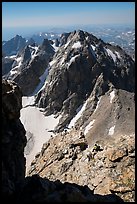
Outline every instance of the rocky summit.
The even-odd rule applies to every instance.
[[[115,126],[118,117],[121,118],[116,114],[125,114],[124,108],[127,103],[129,106],[129,115],[134,118],[134,100],[135,74],[135,67],[134,62],[131,57],[124,52],[120,47],[111,45],[106,43],[89,33],[79,30],[71,33],[63,34],[60,40],[60,47],[53,57],[51,64],[50,62],[51,67],[47,79],[43,88],[36,96],[36,103],[38,107],[45,109],[45,115],[56,114],[62,116],[58,125],[55,131],[62,131],[65,127],[69,127],[70,122],[77,114],[85,103],[85,110],[79,120],[79,127],[83,126],[82,129],[93,119],[97,121],[93,116],[96,109],[96,117],[101,111],[104,116],[106,116],[106,122],[108,121],[110,126],[110,117],[112,126]],[[100,107],[98,110],[97,108],[100,102]],[[105,127],[106,131],[110,127]],[[107,116],[109,113],[109,119]],[[123,105],[123,100],[125,101]],[[134,123],[133,128],[134,130]]]
[[[9,57],[3,56],[3,71],[2,96],[3,131],[2,134],[3,156],[2,160],[3,188],[3,195],[4,199],[12,199],[14,203],[45,202],[135,202],[135,64],[131,57],[121,48],[107,43],[88,32],[79,30],[68,33],[64,33],[55,41],[45,39],[42,44],[38,46],[33,42],[27,45],[14,56]],[[27,142],[25,136],[26,132],[30,132],[36,149],[40,131],[32,132],[35,128],[29,129],[36,122],[33,114],[36,109],[39,113],[40,123],[43,124],[43,117],[45,117],[48,124],[49,115],[59,120],[58,124],[51,130],[45,125],[42,131],[43,135],[51,132],[51,138],[44,142],[42,147],[35,156],[25,176],[25,167],[24,148]],[[31,116],[31,121],[27,121],[27,118],[23,114],[24,123],[31,124],[26,131],[20,121],[20,111],[22,108],[21,98],[26,100],[23,110],[26,110]],[[50,117],[49,123],[52,122],[52,117]]]

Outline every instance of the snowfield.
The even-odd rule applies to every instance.
[[[27,148],[27,153],[28,151],[28,146],[31,146],[31,150],[30,148],[29,152],[30,153],[25,155],[26,159],[26,171],[27,171],[36,154],[41,151],[41,149],[44,143],[48,141],[50,139],[51,135],[55,135],[51,132],[49,132],[47,131],[53,130],[58,123],[60,118],[60,116],[56,118],[53,118],[56,116],[52,115],[46,117],[43,114],[40,110],[40,109],[34,106],[30,106],[24,107],[25,106],[30,104],[31,105],[34,101],[34,97],[24,97],[22,98],[23,102],[23,108],[21,110],[21,115],[20,119],[26,131],[26,136],[28,140],[27,134],[30,133],[33,135],[33,146],[30,145],[31,139],[28,143],[25,148]]]
[[[86,127],[84,133],[85,136],[93,126],[93,125],[95,121],[95,119],[93,119]]]

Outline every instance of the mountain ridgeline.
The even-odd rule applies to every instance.
[[[46,115],[62,113],[62,118],[60,119],[60,123],[57,128],[57,130],[61,130],[68,125],[71,120],[77,113],[77,111],[84,102],[88,99],[86,108],[89,110],[88,117],[91,116],[97,106],[97,104],[100,100],[106,100],[106,95],[109,94],[114,90],[117,97],[121,104],[122,102],[122,98],[120,99],[118,95],[126,95],[127,91],[130,95],[134,95],[135,79],[135,69],[134,62],[129,55],[128,55],[119,47],[104,43],[101,39],[98,39],[94,36],[86,32],[80,30],[80,31],[64,34],[61,36],[60,43],[61,45],[58,50],[53,57],[53,59],[49,73],[45,85],[41,91],[37,94],[36,99],[36,104],[40,107],[45,108],[45,113]],[[86,118],[82,120],[84,122]],[[103,105],[102,110],[103,112]]]

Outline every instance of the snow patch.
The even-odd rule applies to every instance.
[[[11,70],[10,73],[10,75],[13,75],[17,73],[17,70]]]
[[[78,55],[80,54],[76,55],[70,59],[69,65],[73,62],[75,62],[75,59],[81,55]]]
[[[73,48],[80,48],[81,46],[81,44],[79,40],[78,42],[74,43],[72,47]]]
[[[99,106],[102,96],[101,96],[97,103],[96,107],[94,111],[94,113],[95,113]]]
[[[53,59],[49,64],[51,67],[56,61],[56,59]]]
[[[73,127],[78,119],[82,116],[82,114],[86,107],[87,103],[87,101],[82,105],[80,105],[78,109],[76,111],[77,113],[74,117],[70,122],[68,126],[69,129]]]
[[[32,60],[38,55],[36,54],[39,47],[35,46],[36,47],[28,46],[34,50],[33,54],[32,52],[31,55],[31,60]]]
[[[49,73],[49,68],[50,67],[46,68],[44,73],[39,77],[40,81],[40,82],[36,88],[35,89],[32,95],[33,95],[37,94],[40,90],[44,88],[43,86],[45,86],[45,81]]]
[[[17,59],[16,57],[16,60],[18,64],[17,66],[13,67],[11,71],[10,70],[10,75],[13,75],[17,73],[19,71],[17,71],[20,67],[22,64],[22,57],[18,57]]]
[[[86,127],[84,133],[85,136],[93,126],[93,125],[95,121],[95,119],[93,119]]]
[[[91,44],[91,46],[93,50],[94,52],[96,48],[95,46]]]
[[[90,49],[94,57],[96,58],[95,51],[94,53],[94,48],[92,46],[94,45],[91,45]]]
[[[71,41],[70,40],[65,44],[64,48],[66,48],[68,46]]]
[[[106,50],[109,56],[111,56],[114,62],[116,62],[116,56],[110,49],[106,48]]]
[[[109,129],[108,135],[113,135],[114,133],[115,125],[113,126]]]
[[[120,52],[115,51],[116,54],[119,59],[121,59],[121,57],[119,53]]]
[[[35,101],[35,97],[33,96],[29,97],[27,96],[23,96],[22,99],[22,106],[23,108],[30,105],[33,105]]]
[[[55,46],[55,44],[53,44],[52,47],[53,47],[55,52],[57,52],[59,48],[60,47]]]
[[[13,59],[17,56],[16,55],[12,55],[11,57],[10,55],[9,58]],[[4,57],[7,58],[8,58],[8,57]]]
[[[113,90],[110,94],[110,103],[112,103],[113,98],[114,100],[115,95],[115,91]]]

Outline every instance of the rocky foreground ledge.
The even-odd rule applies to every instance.
[[[43,145],[42,151],[36,155],[35,159],[31,164],[31,168],[28,174],[30,177],[34,174],[38,174],[45,179],[45,175],[49,180],[56,181],[58,178],[62,183],[68,182],[83,186],[87,186],[94,195],[112,195],[114,193],[126,202],[135,200],[135,135],[120,135],[115,138],[106,140],[107,141],[99,140],[96,142],[98,148],[96,151],[94,146],[90,146],[81,131],[77,130],[73,130],[70,132],[62,133],[51,139]]]
[[[22,108],[21,101],[21,92],[18,86],[13,81],[2,81],[2,117],[3,121],[2,128],[2,195],[3,203],[9,202],[20,203],[29,203],[33,202],[37,203],[54,202],[113,202],[134,201],[134,194],[135,190],[134,179],[134,166],[135,162],[134,147],[134,136],[124,137],[118,141],[106,147],[102,144],[101,148],[104,148],[95,154],[93,158],[86,152],[90,152],[90,148],[87,143],[85,138],[74,132],[74,137],[79,136],[72,141],[71,143],[69,135],[58,135],[54,138],[51,139],[47,145],[43,146],[42,152],[36,156],[38,158],[32,163],[33,171],[25,178],[25,167],[24,148],[26,144],[25,130],[19,119],[20,115],[20,109]],[[105,184],[107,177],[109,178],[110,183]],[[87,183],[87,174],[91,178]],[[94,184],[92,189],[89,183]],[[58,146],[54,143],[58,140]],[[68,179],[63,179],[64,175]],[[69,164],[68,166],[68,160],[71,160]],[[102,193],[105,189],[106,193]],[[109,184],[109,188],[106,190],[106,189]]]

